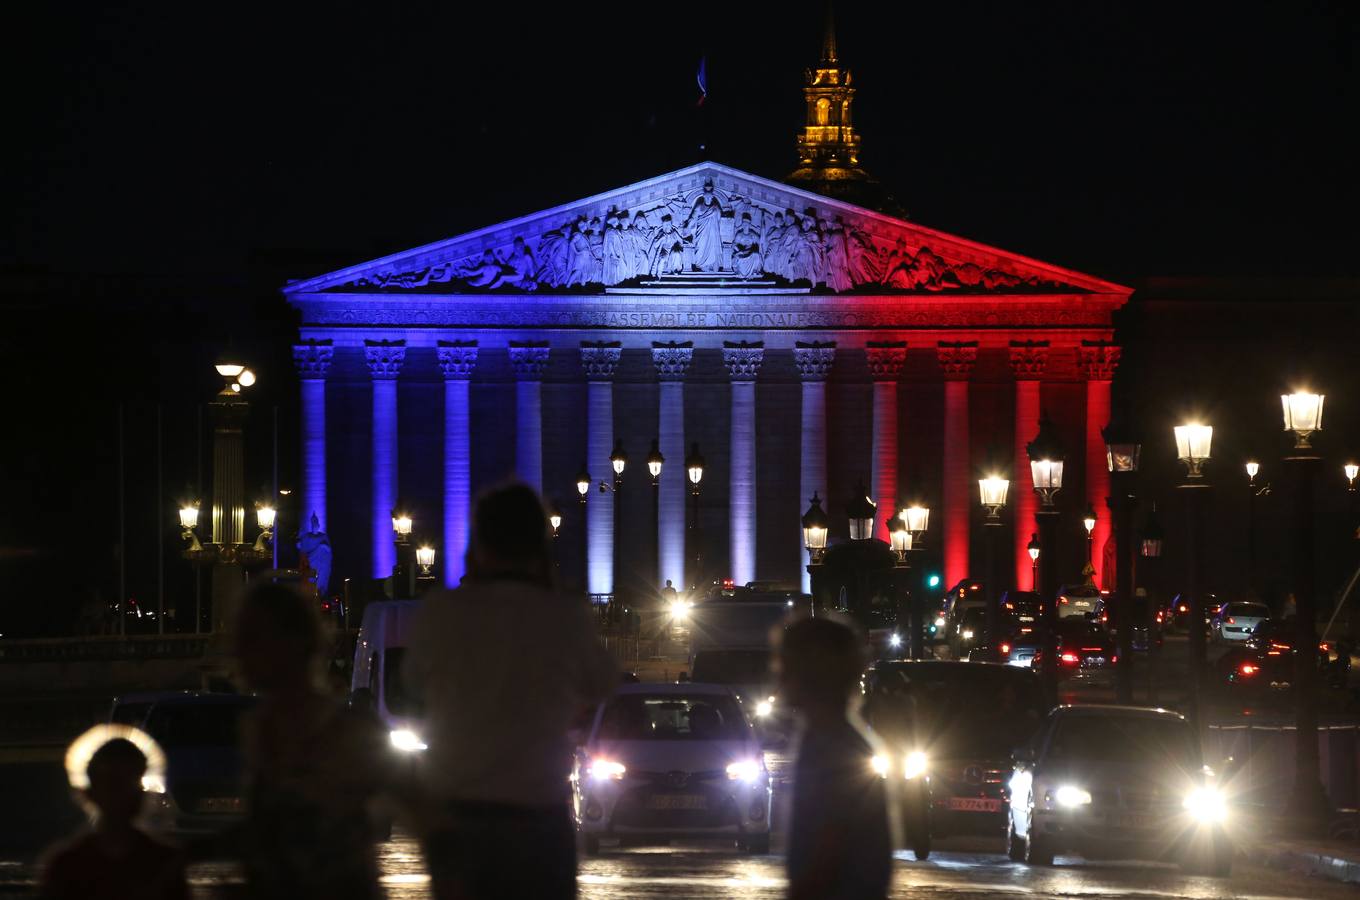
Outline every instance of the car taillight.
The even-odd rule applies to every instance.
[[[1116,655],[1112,655],[1111,658],[1111,663],[1113,664],[1118,662],[1118,656]]]
[[[1081,660],[1077,654],[1069,652],[1063,652],[1060,657],[1061,662],[1068,665],[1077,665]]]
[[[1004,642],[1000,644],[999,649],[1000,653],[1004,655],[1009,655],[1011,650],[1011,645]]]
[[[1185,604],[1181,604],[1178,608],[1178,612],[1184,613],[1188,612],[1188,608]]]
[[[1255,665],[1248,662],[1241,663],[1239,670],[1243,676],[1251,676],[1257,673],[1260,669]]]
[[[1156,614],[1156,622],[1160,625],[1163,621],[1163,613],[1159,610]]]
[[[1235,618],[1231,616],[1226,618],[1226,623],[1230,625],[1236,624],[1235,622]]]
[[[1065,597],[1060,597],[1058,601],[1060,605],[1064,605],[1068,604],[1068,599]]]

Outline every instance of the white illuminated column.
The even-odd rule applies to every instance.
[[[546,342],[521,342],[510,342],[509,353],[516,380],[516,448],[515,471],[518,478],[538,492],[542,491],[542,377],[550,356]]]
[[[326,395],[325,381],[334,353],[331,340],[293,345],[294,361],[301,384],[302,480],[299,509],[300,514],[299,531],[310,531],[312,515],[317,518],[319,531],[326,531],[327,523],[326,413],[325,409]]]
[[[800,498],[809,498],[827,490],[826,412],[826,380],[834,363],[836,343],[800,343],[794,349],[795,364],[801,377],[802,405],[801,413]],[[805,531],[800,524],[799,539],[801,559],[800,569],[803,593],[811,593],[811,575],[807,570],[810,560]]]
[[[1024,474],[1030,470],[1030,460],[1026,446],[1038,427],[1041,411],[1041,379],[1046,365],[1049,349],[1048,341],[1026,341],[1010,343],[1010,364],[1015,380],[1015,436],[1013,470],[1021,484],[1025,482]],[[1033,561],[1029,555],[1029,539],[1024,536],[1038,532],[1037,518],[1038,498],[1031,489],[1015,491],[1012,504],[1014,511],[1014,585],[1028,584],[1033,574]]]
[[[365,340],[365,353],[372,380],[372,459],[371,524],[372,576],[379,579],[392,576],[396,561],[391,522],[398,491],[398,435],[397,380],[405,355],[405,341]]]
[[[755,434],[756,414],[756,382],[763,359],[763,343],[724,342],[723,358],[731,380],[731,410],[729,508],[730,576],[737,585],[743,585],[756,579],[756,552],[757,542]]]
[[[653,343],[652,354],[658,380],[658,448],[668,463],[661,472],[658,490],[658,588],[668,580],[679,589],[686,585],[685,575],[686,553],[685,549],[687,476],[684,466],[679,463],[685,458],[684,395],[684,378],[692,361],[693,351],[691,342],[676,343]]]
[[[621,348],[616,343],[583,344],[580,350],[582,364],[587,380],[587,465],[606,469],[614,444],[613,413],[613,377],[621,355]],[[614,591],[614,549],[615,494],[611,492],[590,498],[586,506],[587,559],[587,591],[597,600],[607,599]]]
[[[968,342],[940,342],[937,347],[937,359],[945,377],[944,394],[942,512],[943,516],[943,559],[945,584],[950,586],[970,577],[970,537],[972,470],[970,452],[969,406],[969,377],[977,359],[978,346],[976,341]]]
[[[457,587],[464,573],[465,555],[468,540],[471,499],[469,380],[476,365],[478,350],[476,341],[440,341],[437,350],[438,361],[445,381],[445,405],[443,487],[444,507],[444,584],[448,587]]]
[[[865,349],[872,382],[872,434],[870,472],[870,498],[883,510],[895,509],[897,504],[897,476],[899,457],[898,381],[906,356],[906,344],[901,342],[869,343]],[[887,524],[875,522],[875,530],[882,529],[881,538],[888,540]]]

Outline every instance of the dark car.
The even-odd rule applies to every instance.
[[[1006,591],[1000,599],[1000,609],[1005,619],[1020,625],[1033,624],[1040,621],[1043,613],[1044,606],[1038,593],[1031,591]]]
[[[964,658],[973,648],[987,642],[987,612],[985,608],[972,607],[963,610],[952,627],[947,640],[954,658]]]
[[[1059,621],[1055,629],[1056,638],[1057,670],[1060,678],[1097,675],[1109,671],[1117,661],[1117,649],[1108,631],[1099,625],[1082,619],[1068,619]],[[1042,652],[1031,663],[1037,668],[1042,666]]]
[[[1132,616],[1131,637],[1131,646],[1135,652],[1152,652],[1160,649],[1163,644],[1163,617],[1156,605],[1146,594],[1135,595],[1131,607]]]
[[[1245,642],[1246,647],[1254,651],[1264,652],[1272,649],[1288,651],[1292,651],[1296,638],[1297,625],[1294,617],[1284,619],[1267,619],[1256,626]]]
[[[1215,688],[1227,699],[1246,703],[1282,704],[1289,703],[1294,675],[1294,656],[1291,650],[1283,649],[1254,650],[1248,647],[1233,646],[1213,663]]]
[[[921,661],[881,661],[869,667],[864,678],[864,718],[893,752],[887,768],[891,777],[903,779],[902,801],[908,844],[919,860],[929,855],[933,838],[954,834],[999,834],[1005,818],[1012,747],[1029,738],[1053,704],[1037,672],[999,665],[925,660]]]

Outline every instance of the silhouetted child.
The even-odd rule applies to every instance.
[[[776,664],[779,670],[781,697],[802,715],[803,727],[794,773],[793,800],[786,859],[791,900],[865,900],[888,896],[895,836],[894,792],[883,773],[899,771],[899,766],[891,765],[880,741],[867,730],[852,703],[864,665],[863,639],[850,626],[829,618],[808,618],[790,624],[780,639]]]
[[[83,794],[95,811],[94,828],[52,851],[43,868],[40,897],[51,900],[187,900],[188,894],[182,853],[151,838],[134,824],[144,799],[142,780],[147,768],[147,758],[132,742],[118,737],[105,743],[93,754],[87,768],[89,786]]]

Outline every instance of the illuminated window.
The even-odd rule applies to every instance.
[[[827,98],[822,98],[817,101],[816,110],[816,125],[824,126],[828,124],[830,102]]]

